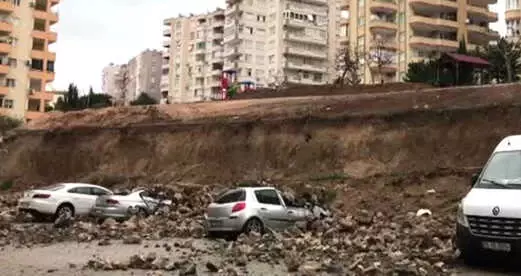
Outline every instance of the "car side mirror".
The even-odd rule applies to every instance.
[[[471,180],[471,187],[473,187],[478,180],[481,173],[481,169],[480,171],[472,175]]]

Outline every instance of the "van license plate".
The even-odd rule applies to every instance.
[[[492,250],[495,251],[510,252],[511,250],[511,244],[507,243],[493,242],[482,242],[482,245],[484,249]]]
[[[223,226],[223,222],[219,220],[214,220],[210,221],[210,226],[213,227],[221,227]]]

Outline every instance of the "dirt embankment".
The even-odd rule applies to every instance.
[[[440,168],[459,168],[479,166],[485,161],[493,147],[503,136],[517,133],[519,129],[521,95],[518,86],[474,89],[436,90],[430,93],[381,95],[374,97],[321,98],[311,102],[300,99],[277,102],[236,102],[203,106],[176,106],[169,110],[143,109],[139,122],[170,122],[170,124],[129,127],[129,121],[115,117],[115,128],[77,128],[27,133],[10,142],[0,158],[0,180],[15,179],[21,189],[24,185],[60,181],[88,181],[108,184],[112,182],[133,181],[144,183],[166,183],[179,180],[206,183],[222,183],[262,178],[309,181],[313,179],[364,178],[377,174],[403,174],[416,171],[431,171]],[[223,110],[213,112],[228,117],[237,113],[244,120],[228,121],[215,120],[207,117],[205,123],[197,122],[186,124],[179,120],[187,110],[206,112],[219,107]],[[58,127],[60,120],[64,121],[79,114],[69,114],[39,124]],[[94,116],[90,123],[86,115],[78,118],[86,127],[101,119]],[[203,118],[200,112],[190,118]],[[244,104],[240,107],[230,108],[238,103]],[[110,113],[106,110],[96,114]]]

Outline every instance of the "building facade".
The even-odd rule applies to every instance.
[[[51,30],[51,26],[57,23],[59,19],[58,14],[54,10],[61,0],[2,0],[0,4],[0,115],[5,115],[27,120],[31,120],[44,116],[45,108],[53,99],[53,93],[47,91],[46,86],[55,79],[55,66],[56,54],[49,50],[49,46],[57,41],[57,33]]]
[[[170,97],[171,102],[194,102],[220,98],[220,81],[224,62],[223,57],[224,48],[223,40],[225,12],[220,8],[213,12],[199,15],[183,16],[164,20],[165,29],[163,34],[166,38],[163,44],[164,48],[161,85],[161,90]]]
[[[505,17],[507,29],[507,37],[514,38],[519,38],[521,35],[521,27],[520,23],[521,17],[521,0],[505,0],[506,7],[505,12]]]
[[[340,20],[339,35],[339,41],[343,48],[349,45],[353,49],[357,49],[371,57],[366,59],[361,76],[364,83],[369,83],[382,81],[389,82],[403,81],[409,63],[435,56],[443,52],[454,52],[458,49],[460,40],[465,40],[468,50],[472,50],[477,46],[482,46],[499,38],[499,34],[489,29],[489,23],[497,21],[497,14],[489,10],[488,5],[495,4],[498,0],[346,0],[341,6],[343,16]],[[377,60],[378,56],[386,58]]]
[[[161,97],[160,83],[161,81],[162,52],[155,50],[145,50],[125,64],[119,65],[112,63],[105,67],[102,74],[102,89],[103,93],[110,95],[117,104],[128,104],[132,101],[138,98],[141,93],[145,93],[159,101]]]
[[[121,65],[117,65],[113,63],[111,63],[103,69],[102,76],[102,93],[109,95],[113,98],[119,98],[120,96],[119,74],[122,66]]]
[[[338,10],[335,0],[227,0],[226,21],[224,37],[225,49],[224,56],[225,60],[223,68],[227,71],[235,71],[239,82],[252,84],[258,87],[266,87],[283,82],[305,84],[324,84],[330,82],[334,76],[334,62],[336,54],[336,22]]]

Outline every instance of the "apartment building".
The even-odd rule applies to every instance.
[[[163,44],[164,48],[161,84],[161,91],[169,96],[171,102],[193,102],[220,98],[220,81],[224,62],[223,57],[224,48],[223,43],[224,35],[225,12],[222,8],[212,12],[199,15],[181,16],[164,20],[165,29],[163,34],[166,38]]]
[[[159,101],[161,97],[161,90],[160,86],[161,80],[161,73],[163,52],[156,50],[149,50],[147,49],[131,59],[128,63],[119,65],[111,63],[103,69],[102,76],[102,89],[103,93],[110,95],[114,101],[120,104],[128,104],[132,101],[138,98],[141,93],[146,93],[153,98]]]
[[[485,45],[499,37],[498,33],[489,29],[489,23],[497,21],[497,14],[489,10],[488,5],[495,4],[498,0],[346,0],[341,6],[343,16],[340,20],[339,35],[340,45],[349,45],[372,57],[367,59],[360,74],[365,83],[369,83],[382,81],[389,82],[401,81],[405,75],[409,63],[425,59],[443,52],[455,52],[459,45],[459,40],[466,40],[467,49],[473,50],[477,45]],[[374,60],[375,56],[384,57],[385,65]]]
[[[507,37],[514,38],[519,38],[521,35],[521,27],[520,23],[521,17],[521,0],[505,0],[506,9],[505,10],[505,17],[507,29]]]
[[[159,101],[161,97],[160,85],[161,79],[162,57],[162,52],[157,50],[145,50],[129,61],[126,67],[128,73],[127,96],[129,100],[135,100],[142,93],[146,93],[153,98]]]
[[[102,74],[102,93],[109,95],[113,98],[121,98],[120,92],[121,93],[120,85],[120,81],[119,76],[120,78],[121,65],[113,64],[115,63],[111,63],[103,69]]]
[[[337,48],[336,25],[338,9],[336,0],[228,0],[226,10],[226,23],[224,31],[224,72],[234,72],[239,82],[260,87],[266,87],[283,82],[305,84],[324,84],[330,82],[334,77],[334,62]]]
[[[60,0],[34,0],[30,1],[20,0],[0,0],[0,115],[5,115],[27,120],[35,119],[44,115],[45,108],[53,99],[53,93],[46,91],[46,85],[55,80],[55,73],[54,66],[57,55],[49,50],[49,46],[57,41],[57,33],[51,30],[51,26],[59,21],[58,13],[54,11]]]

